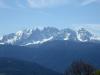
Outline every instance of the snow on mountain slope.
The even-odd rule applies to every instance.
[[[69,28],[65,29],[60,29],[62,30],[52,27],[43,27],[45,28],[41,30],[37,28],[35,29],[25,29],[21,31],[15,32],[17,33],[13,33],[6,35],[2,36],[0,39],[0,44],[6,44],[21,45],[28,45],[37,44],[41,44],[48,41],[53,40],[68,40],[75,41],[86,42],[96,40],[96,39],[93,34],[85,29],[83,28],[82,28],[77,31],[71,30],[73,29],[67,29]],[[94,37],[95,39],[93,39]]]
[[[53,39],[53,35],[52,37],[44,39],[41,41],[34,41],[31,43],[27,43],[26,45],[22,45],[24,46],[37,44],[41,44],[45,42],[49,41]]]
[[[86,30],[87,29],[82,28],[78,30],[78,34],[77,38],[78,36],[78,40],[83,41],[83,42],[90,41],[93,36],[93,34]]]
[[[0,40],[4,39],[2,38],[4,37],[0,37]]]

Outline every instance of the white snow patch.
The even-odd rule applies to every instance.
[[[33,41],[32,43],[28,43],[22,46],[32,45],[37,44],[41,44],[45,42],[49,41],[53,39],[53,36],[47,39],[43,39],[42,41]]]
[[[16,33],[17,39],[20,39],[22,37],[23,33],[23,31],[19,31],[17,32]]]
[[[82,34],[78,34],[77,32],[77,39],[82,42],[87,42],[89,40],[83,40],[80,38]]]
[[[0,43],[0,45],[4,45],[6,43]]]
[[[33,44],[40,44],[41,41],[34,41]]]
[[[0,37],[0,40],[4,39],[2,38],[4,37]]]
[[[40,43],[43,43],[53,39],[53,36],[47,39],[43,39]]]
[[[26,29],[23,31],[25,35],[27,35],[28,38],[32,33],[33,29]]]
[[[32,45],[34,43],[28,43],[24,45],[20,45],[23,46]]]
[[[23,31],[20,31],[16,32],[17,37],[18,36],[21,36],[23,33]]]
[[[18,41],[17,36],[13,36],[15,37],[11,39],[8,39],[6,43],[10,44],[14,44],[15,41],[16,43],[17,39]]]
[[[69,33],[65,36],[64,40],[68,40],[70,35]]]
[[[100,41],[100,37],[99,36],[95,36],[90,38],[92,39],[90,40],[96,40]]]

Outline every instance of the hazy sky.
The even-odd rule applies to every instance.
[[[16,32],[17,31],[29,27],[27,28],[35,27],[52,26],[60,28],[65,28],[69,27],[76,28],[82,26],[86,28],[90,28],[90,29],[98,34],[100,34],[100,4],[100,0],[0,0],[0,36],[4,34],[7,34],[12,32]]]

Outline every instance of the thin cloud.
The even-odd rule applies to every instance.
[[[27,0],[28,4],[31,8],[42,8],[55,6],[63,4],[64,4],[69,0]]]
[[[15,4],[15,7],[19,7],[19,8],[36,8],[37,9],[37,8],[49,8],[49,7],[52,7],[52,8],[56,6],[62,6],[62,5],[70,5],[71,7],[72,5],[76,5],[77,6],[77,5],[86,6],[86,5],[89,5],[93,3],[100,3],[100,1],[99,0],[13,0],[14,5]],[[0,0],[0,8],[15,8],[12,6],[13,4],[10,4],[10,2],[8,2],[8,0]],[[11,0],[9,0],[9,1],[11,1]],[[12,3],[12,2],[11,2]]]
[[[27,7],[18,0],[16,0],[16,6],[20,8],[25,8]]]
[[[76,5],[79,5],[84,6],[89,5],[93,3],[100,3],[99,0],[27,0],[27,2],[29,6],[29,7],[34,8],[44,8],[56,6],[63,5],[74,5],[72,4]]]
[[[97,2],[97,0],[87,0],[83,1],[81,5],[84,6],[91,4],[95,2]]]
[[[0,0],[0,8],[7,8],[11,9],[18,8],[25,8],[27,7],[23,4],[25,3],[21,3],[21,0],[15,0],[12,2],[11,2],[7,0]],[[23,0],[25,1],[27,0]],[[13,7],[13,5],[14,5],[14,6]]]

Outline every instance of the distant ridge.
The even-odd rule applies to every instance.
[[[11,58],[4,57],[0,57],[0,75],[2,74],[3,75],[64,75],[59,73],[58,73],[52,70],[46,68],[42,66],[40,66],[40,65],[35,63],[22,60],[15,59]]]
[[[86,30],[85,28],[81,28],[77,31],[76,31],[72,29],[67,28],[63,29],[59,29],[54,27],[45,27],[42,29],[37,28],[35,29],[26,29],[19,31],[15,33],[10,33],[12,34],[5,35],[0,38],[0,44],[9,44],[23,46],[38,44],[41,44],[48,41],[57,40],[70,40],[75,41],[86,42],[91,42],[89,41],[94,42],[100,41],[99,39],[94,37],[95,35],[92,33]]]

